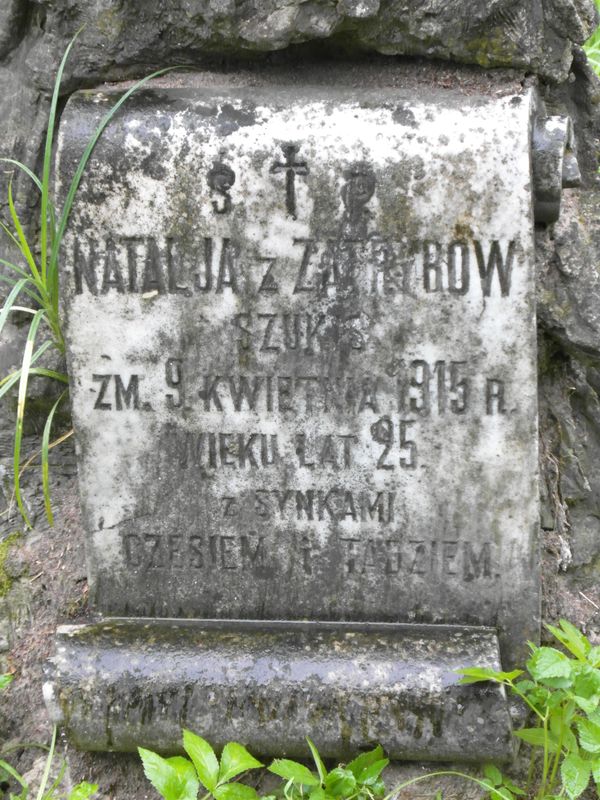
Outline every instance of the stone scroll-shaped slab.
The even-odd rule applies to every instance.
[[[536,375],[530,156],[531,95],[469,98],[450,92],[409,97],[395,90],[238,88],[145,91],[133,98],[101,138],[81,187],[64,249],[62,285],[92,593],[96,607],[107,615],[472,624],[498,628],[506,662],[520,657],[519,647],[538,627]],[[59,158],[64,181],[71,174],[93,128],[114,97],[82,93],[70,100],[62,122]]]

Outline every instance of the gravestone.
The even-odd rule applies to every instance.
[[[81,186],[66,240],[62,286],[92,604],[105,617],[97,624],[62,627],[45,691],[50,712],[79,746],[91,749],[178,748],[182,724],[218,743],[240,738],[262,753],[301,755],[306,734],[314,737],[325,755],[342,755],[379,740],[392,758],[504,758],[510,754],[510,723],[504,695],[491,685],[460,687],[454,669],[470,665],[514,667],[539,628],[536,366],[533,236],[534,208],[541,218],[555,213],[564,169],[565,127],[560,121],[541,122],[534,92],[491,96],[336,85],[298,88],[266,80],[259,87],[224,86],[150,90],[135,95],[101,138]],[[61,124],[58,164],[66,183],[92,131],[116,96],[81,92],[70,100]],[[540,143],[532,157],[532,128]]]

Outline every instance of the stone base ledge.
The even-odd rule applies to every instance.
[[[389,758],[406,760],[459,761],[506,760],[512,755],[510,717],[504,691],[493,684],[458,685],[457,668],[473,665],[500,668],[496,631],[481,627],[394,624],[148,619],[114,618],[96,624],[60,626],[56,635],[56,653],[48,667],[44,695],[52,720],[62,726],[75,746],[88,750],[133,751],[138,745],[168,753],[181,751],[181,727],[192,729],[219,747],[229,740],[244,742],[257,754],[298,757],[307,755],[305,736],[312,736],[324,757],[345,758],[374,743],[381,743]]]

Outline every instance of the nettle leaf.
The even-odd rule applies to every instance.
[[[600,707],[593,712],[588,714],[588,719],[589,719],[596,724],[600,725]]]
[[[291,780],[295,783],[301,784],[307,786],[319,786],[321,781],[305,766],[297,762],[286,759],[275,759],[268,768],[269,771],[287,780]]]
[[[544,730],[541,728],[526,728],[513,732],[516,736],[532,746],[545,748],[545,741]],[[548,751],[554,754],[557,750],[557,743],[552,735],[549,731],[547,734],[548,746]]]
[[[382,746],[378,745],[372,750],[361,754],[348,764],[347,767],[353,774],[357,779],[364,769],[373,763],[384,758],[384,752]]]
[[[486,764],[483,769],[484,775],[492,782],[493,786],[498,786],[502,784],[503,780],[502,775],[500,771],[495,765],[491,764]]]
[[[370,795],[373,795],[377,797],[383,797],[386,793],[386,789],[384,781],[382,779],[378,779],[366,788],[367,795],[370,799]]]
[[[600,726],[589,720],[577,720],[577,725],[579,737],[579,741],[582,749],[589,753],[596,754],[600,753]]]
[[[137,748],[143,763],[144,772],[148,780],[165,800],[196,800],[199,786],[192,764],[182,757],[175,757],[166,759],[151,751],[141,748]]]
[[[549,682],[556,678],[562,681],[567,681],[566,686],[571,678],[571,665],[570,661],[564,654],[553,648],[547,647],[540,647],[535,650],[532,656],[527,663],[527,668],[532,677],[539,682],[543,682],[551,686]]]
[[[356,787],[357,781],[353,773],[347,768],[339,767],[332,770],[325,778],[325,791],[335,797],[348,796],[353,792]]]
[[[478,682],[494,680],[498,680],[499,673],[490,668],[469,667],[471,668],[462,668],[454,671],[463,676],[457,683],[464,685]]]
[[[589,663],[594,667],[600,667],[600,646],[593,646],[590,650],[587,656]]]
[[[68,796],[68,800],[89,800],[98,790],[99,786],[96,784],[91,784],[87,782],[81,782],[72,789]]]
[[[574,626],[566,620],[562,619],[559,622],[561,630],[549,624],[545,624],[546,629],[567,649],[578,659],[584,661],[591,647],[590,643],[586,637]]]
[[[580,708],[587,714],[589,715],[594,713],[598,707],[600,699],[600,695],[595,695],[590,698],[580,697],[576,695],[572,695],[572,699],[577,705]]]
[[[262,767],[264,765],[251,755],[243,745],[235,742],[229,742],[224,747],[222,753],[218,776],[218,784],[225,783],[241,773],[251,769]]]
[[[599,759],[595,759],[591,762],[591,770],[593,779],[599,789],[600,787],[600,757]]]
[[[325,783],[327,776],[327,771],[319,753],[315,745],[310,738],[307,737],[307,741],[317,769],[321,784]]]
[[[310,800],[335,800],[329,793],[327,793],[323,787],[319,785],[311,789],[309,794]],[[299,796],[302,797],[302,795]]]
[[[216,800],[258,800],[258,795],[255,789],[249,786],[236,782],[234,782],[217,786],[213,793]]]
[[[528,679],[524,679],[519,681],[515,684],[515,688],[524,693],[528,693],[529,691],[536,690],[537,688],[536,684],[532,681]]]
[[[581,795],[585,790],[589,782],[591,771],[591,763],[582,759],[581,757],[573,753],[569,753],[563,760],[560,769],[563,782],[563,786],[569,798],[573,800]]]
[[[203,786],[209,791],[213,793],[218,781],[219,769],[219,764],[215,752],[209,743],[201,737],[191,731],[183,729],[183,745],[186,752],[189,756],[194,766],[199,779]]]
[[[577,672],[574,682],[573,690],[575,694],[582,697],[589,698],[600,694],[600,670],[592,668],[588,665],[582,665]]]
[[[510,780],[504,777],[503,782],[503,786],[505,787],[514,794],[518,796],[524,796],[527,794],[526,791],[517,786]]]
[[[368,766],[362,771],[357,781],[362,785],[371,785],[378,781],[382,771],[389,765],[389,759],[384,758],[374,762]]]

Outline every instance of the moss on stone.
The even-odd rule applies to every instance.
[[[12,585],[14,579],[7,571],[5,565],[11,548],[17,544],[21,537],[21,532],[14,532],[0,542],[0,598],[6,597]]]

